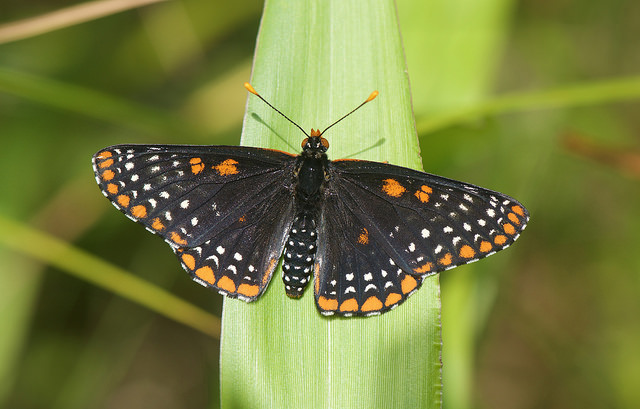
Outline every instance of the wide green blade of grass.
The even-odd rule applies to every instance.
[[[278,268],[265,295],[257,302],[248,304],[235,300],[225,300],[221,352],[221,399],[223,408],[386,408],[390,407],[437,408],[441,406],[440,309],[438,278],[426,279],[421,290],[398,308],[382,316],[366,318],[325,318],[318,313],[314,304],[313,289],[309,288],[299,301],[286,298]],[[252,82],[257,91],[306,129],[323,128],[359,104],[376,88],[380,93],[378,98],[325,134],[331,145],[329,156],[334,159],[348,157],[378,160],[418,168],[421,164],[411,107],[408,82],[394,4],[391,0],[369,3],[354,0],[331,2],[269,0],[265,5],[253,68]],[[249,99],[242,137],[243,144],[299,152],[303,134],[252,95]]]

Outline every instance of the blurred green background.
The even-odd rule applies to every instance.
[[[526,0],[396,0],[403,37],[425,170],[502,191],[521,200],[531,210],[532,222],[514,247],[485,261],[456,269],[442,276],[445,408],[640,408],[640,99],[640,3],[633,0]],[[46,19],[33,22],[43,32],[14,37],[17,22],[75,5],[71,1],[5,2],[0,6],[0,343],[0,408],[189,408],[218,407],[218,338],[168,319],[114,293],[107,285],[89,284],[61,267],[73,257],[27,255],[46,252],[47,241],[21,233],[21,225],[43,232],[142,278],[219,317],[222,298],[190,281],[165,243],[118,213],[96,188],[89,157],[103,146],[127,142],[150,143],[238,144],[246,95],[241,83],[248,80],[263,2],[186,0],[166,2],[121,12],[105,11],[105,16],[60,29],[50,28]],[[71,14],[70,21],[80,21],[84,12]]]

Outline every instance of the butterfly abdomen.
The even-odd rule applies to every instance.
[[[301,297],[309,281],[315,257],[317,237],[316,224],[312,213],[302,211],[296,216],[291,227],[284,251],[283,272],[283,278],[286,294],[292,298],[297,298]]]

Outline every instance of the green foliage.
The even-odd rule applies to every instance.
[[[436,277],[427,280],[419,292],[392,313],[365,319],[324,318],[315,309],[312,288],[298,302],[287,299],[277,271],[263,299],[250,306],[225,299],[221,359],[222,408],[272,408],[285,407],[308,408],[336,407],[342,408],[441,407],[439,286]],[[309,132],[310,128],[324,128],[360,103],[375,89],[381,96],[324,134],[331,144],[329,155],[334,158],[359,157],[419,167],[420,163],[405,66],[393,2],[362,3],[357,0],[323,4],[269,0],[265,6],[254,63],[252,83],[259,92]],[[304,135],[258,99],[250,97],[242,135],[243,144],[297,151]]]

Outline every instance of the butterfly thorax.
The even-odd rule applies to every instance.
[[[287,296],[294,298],[300,298],[309,281],[314,262],[317,244],[317,221],[321,204],[322,193],[328,161],[326,153],[328,145],[325,139],[318,135],[312,130],[311,137],[303,140],[303,151],[297,161],[295,174],[296,180],[295,187],[295,203],[296,215],[291,226],[284,250],[283,273],[283,279]]]

